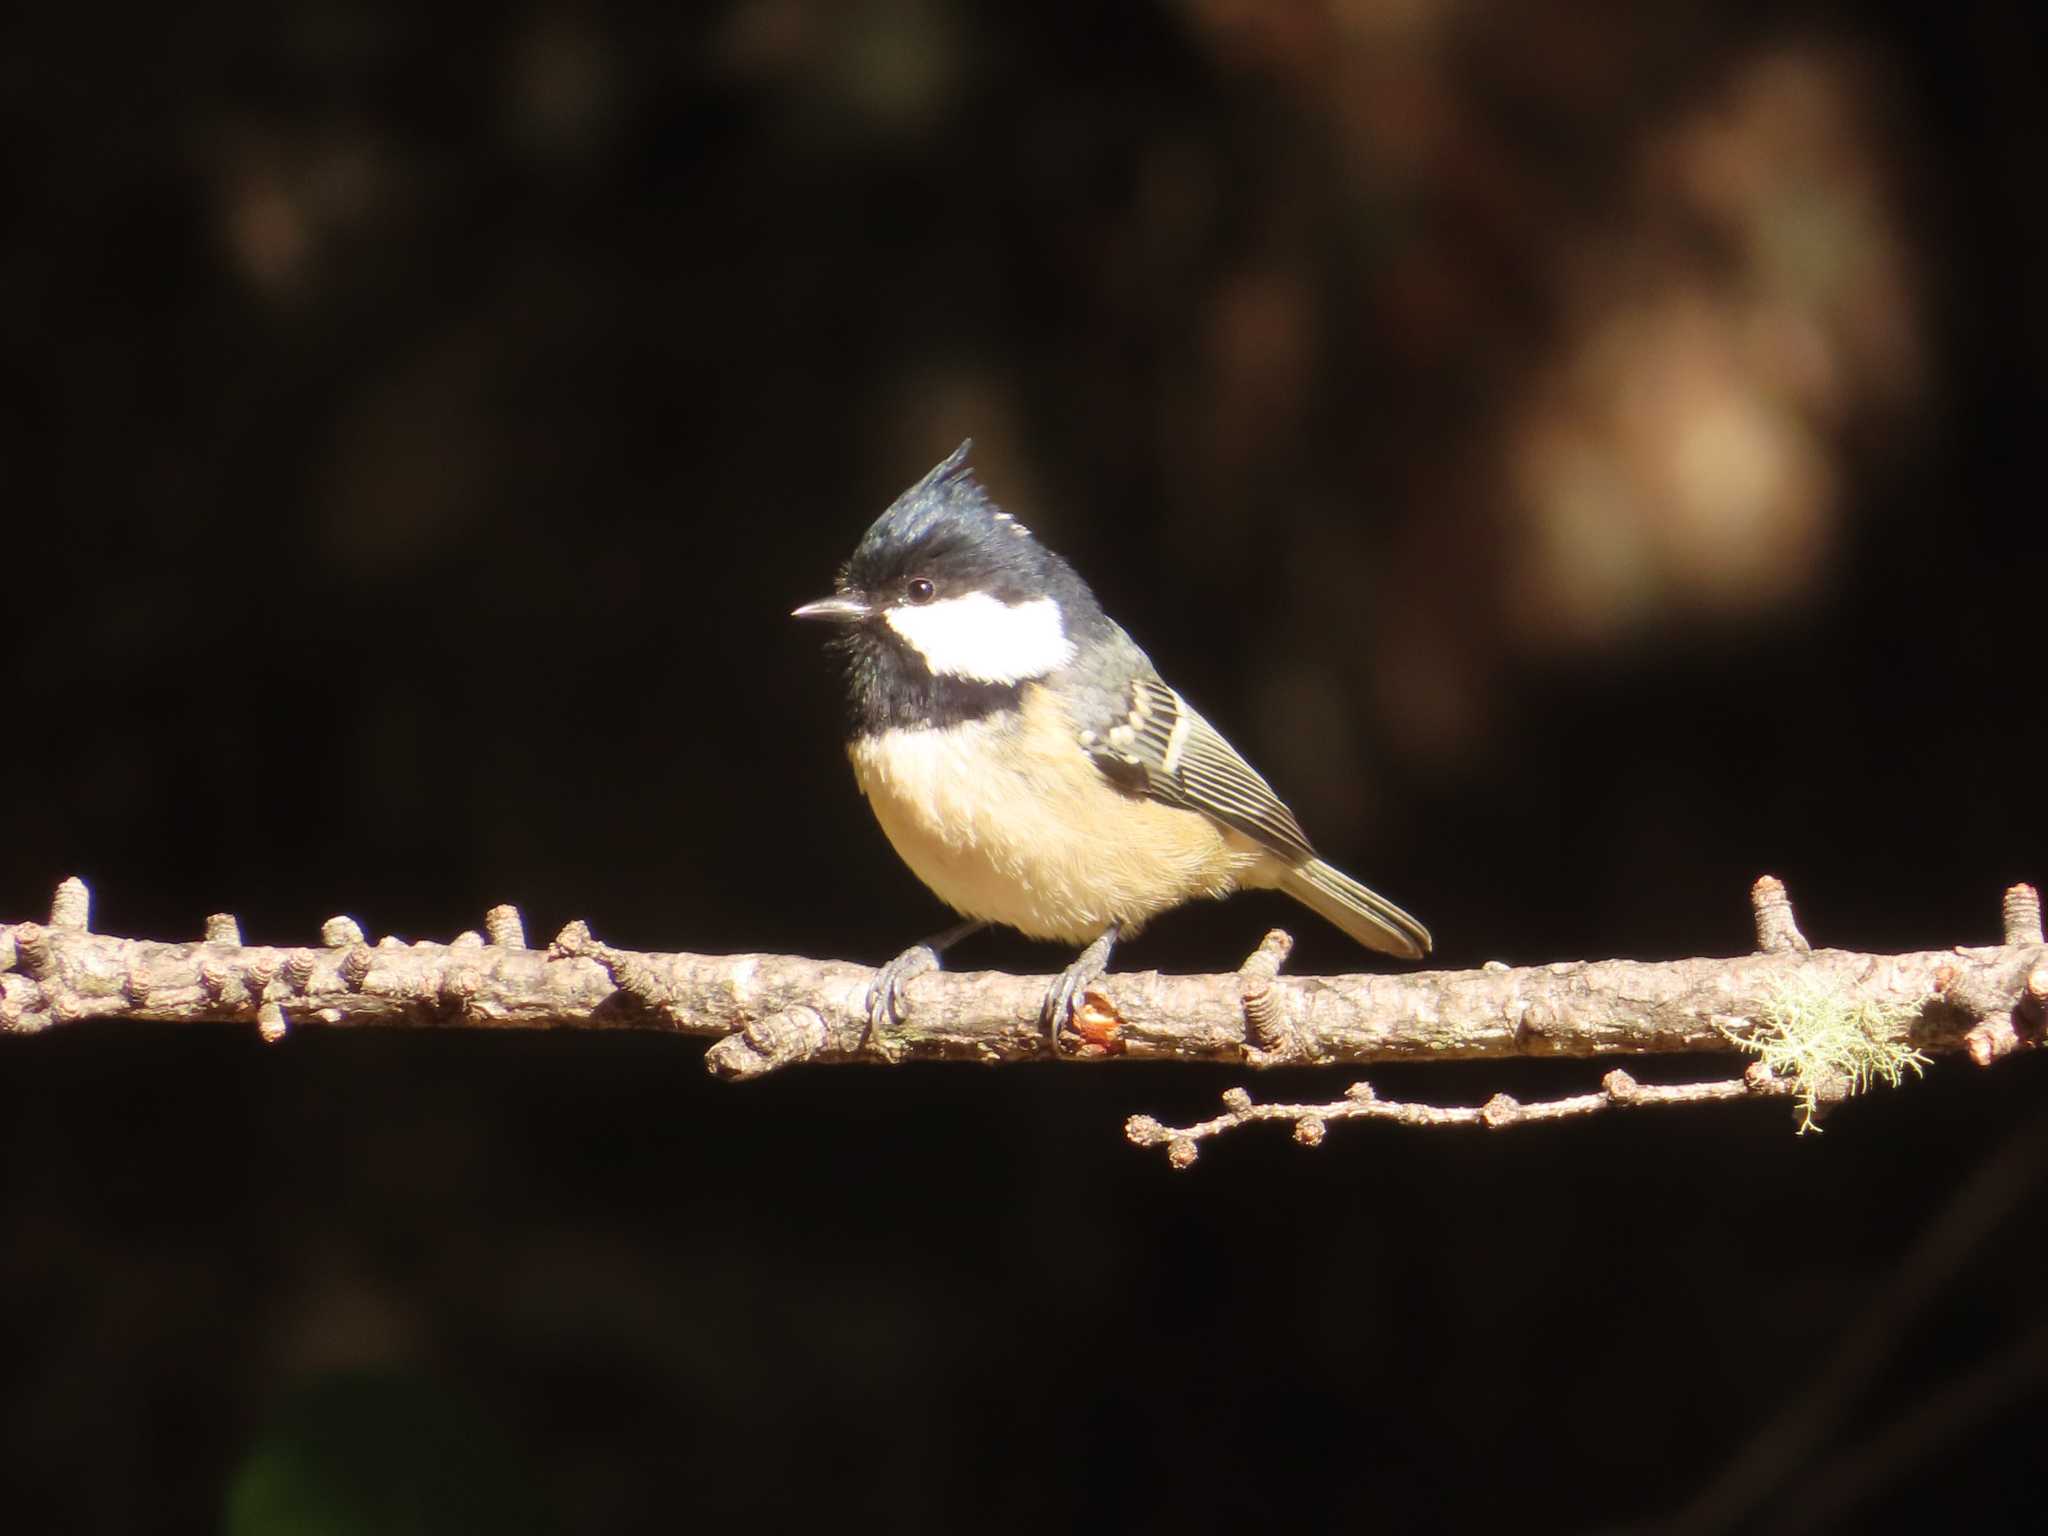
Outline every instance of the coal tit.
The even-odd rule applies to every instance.
[[[1114,944],[1157,914],[1199,896],[1220,897],[1244,887],[1281,889],[1368,947],[1413,960],[1428,954],[1432,940],[1419,921],[1318,858],[1292,812],[1230,744],[1168,685],[1071,567],[989,498],[968,468],[966,442],[878,517],[839,573],[834,596],[796,608],[793,616],[839,622],[851,705],[849,752],[857,779],[888,839],[915,875],[968,921],[902,953],[880,972],[866,1002],[872,1026],[901,1018],[899,990],[953,942],[991,923],[1087,948],[1049,990],[1043,1014],[1055,1051],[1075,1001],[1106,969]]]

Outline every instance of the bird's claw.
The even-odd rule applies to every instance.
[[[1085,981],[1077,982],[1071,969],[1055,979],[1047,994],[1040,1019],[1054,1056],[1061,1054],[1060,1035],[1071,1019],[1079,988],[1087,985]]]
[[[1061,1033],[1070,1023],[1075,1006],[1089,987],[1105,973],[1119,930],[1113,927],[1089,945],[1076,960],[1059,975],[1048,990],[1040,1018],[1051,1052],[1057,1058],[1061,1053]]]
[[[879,969],[868,991],[865,1002],[868,1024],[868,1037],[872,1041],[902,1022],[905,1013],[901,990],[910,980],[940,968],[938,954],[930,944],[918,944],[907,949]]]

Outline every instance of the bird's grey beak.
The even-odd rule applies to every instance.
[[[835,596],[805,604],[793,610],[791,616],[802,619],[821,619],[841,623],[857,622],[871,616],[872,610],[866,602],[854,597]]]

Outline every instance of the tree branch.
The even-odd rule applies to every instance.
[[[714,1075],[741,1080],[801,1062],[1176,1060],[1264,1066],[1752,1051],[1769,1065],[1738,1080],[1657,1088],[1611,1073],[1600,1092],[1535,1106],[1499,1098],[1474,1109],[1388,1104],[1362,1085],[1329,1106],[1230,1104],[1224,1117],[1176,1130],[1140,1117],[1127,1130],[1134,1142],[1168,1145],[1185,1164],[1196,1141],[1257,1120],[1288,1119],[1311,1145],[1329,1120],[1379,1118],[1420,1125],[1510,1125],[1615,1109],[1798,1092],[1808,1113],[1924,1057],[1963,1052],[1981,1065],[2040,1040],[2048,974],[2037,893],[2024,885],[2006,893],[2004,944],[1889,956],[1807,947],[1781,882],[1764,876],[1751,893],[1760,949],[1750,956],[1647,962],[1617,960],[1386,975],[1281,977],[1290,939],[1273,932],[1235,974],[1193,977],[1119,971],[1090,988],[1055,1053],[1038,1022],[1048,979],[994,973],[931,973],[907,985],[908,1017],[888,1030],[870,1030],[865,1004],[872,968],[795,956],[659,954],[612,949],[572,922],[545,951],[526,948],[520,913],[504,905],[448,944],[367,938],[350,918],[329,919],[315,947],[246,946],[233,916],[210,917],[197,944],[131,940],[91,932],[83,882],[60,885],[48,923],[0,924],[0,1031],[26,1033],[93,1018],[254,1023],[268,1041],[302,1025],[654,1029],[716,1038],[705,1059]],[[1835,1032],[1819,1050],[1803,1033],[1817,1018]]]

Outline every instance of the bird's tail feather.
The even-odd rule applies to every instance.
[[[1431,936],[1420,922],[1390,902],[1323,861],[1315,859],[1289,870],[1279,883],[1281,889],[1369,948],[1410,959],[1421,959],[1431,951]]]

